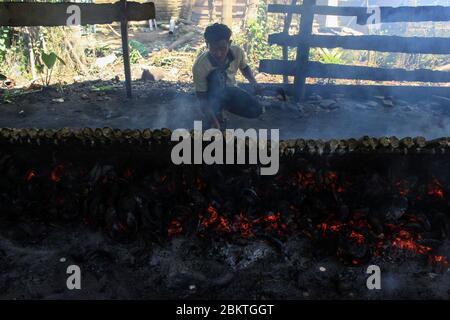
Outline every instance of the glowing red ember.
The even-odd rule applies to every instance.
[[[30,171],[29,169],[25,175],[24,180],[27,182],[31,181],[33,178],[37,176],[37,174],[35,170],[34,169],[30,169]]]
[[[172,236],[181,234],[183,230],[181,223],[177,220],[176,219],[172,219],[169,224],[168,233],[169,236]]]

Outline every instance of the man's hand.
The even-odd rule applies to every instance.
[[[207,93],[199,92],[196,93],[200,106],[200,108],[202,112],[210,123],[212,127],[217,129],[221,129],[221,126],[219,121],[216,115],[211,108],[208,102],[208,97]]]
[[[219,121],[218,121],[217,117],[213,116],[212,122],[212,126],[213,128],[221,130],[221,126]]]

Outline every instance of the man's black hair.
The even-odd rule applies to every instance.
[[[224,24],[215,23],[215,24],[208,26],[205,31],[204,36],[207,43],[214,43],[223,40],[230,40],[232,33],[231,29],[227,26]]]

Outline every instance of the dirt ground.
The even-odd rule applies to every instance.
[[[52,87],[16,96],[8,103],[0,103],[0,127],[34,128],[90,127],[135,128],[193,128],[193,120],[202,120],[202,115],[198,108],[191,84],[160,81],[151,82],[137,81],[133,83],[134,98],[129,100],[126,97],[122,82],[112,81],[92,81],[72,84],[64,87]],[[266,112],[256,119],[245,119],[227,112],[228,128],[278,128],[282,138],[357,138],[365,135],[376,136],[423,136],[429,139],[450,135],[450,109],[445,100],[439,101],[430,100],[409,102],[401,100],[374,98],[363,100],[350,99],[343,96],[329,98],[316,97],[302,103],[285,102],[276,98],[258,97]]]

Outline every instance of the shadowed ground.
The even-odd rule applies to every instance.
[[[53,87],[45,90],[7,98],[12,102],[0,104],[0,127],[13,127],[20,128],[29,127],[44,128],[83,127],[144,128],[193,128],[193,120],[201,120],[202,116],[196,104],[194,93],[189,85],[165,82],[134,82],[134,99],[126,100],[122,83],[104,82],[97,81],[74,84],[60,89]],[[371,97],[365,100],[357,100],[341,96],[329,98],[318,97],[300,104],[285,102],[276,98],[259,98],[267,111],[257,119],[246,119],[227,113],[228,128],[279,128],[281,138],[307,138],[322,139],[360,137],[365,135],[374,136],[423,136],[429,139],[450,135],[450,100],[435,97],[425,101],[412,100],[408,101],[385,97]]]

